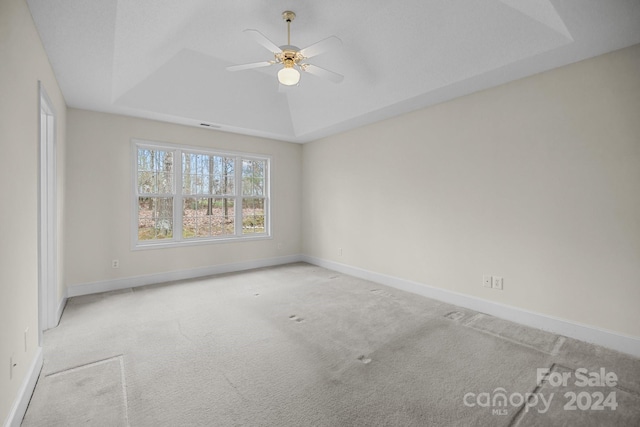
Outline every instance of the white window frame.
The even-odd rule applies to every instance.
[[[266,155],[193,146],[137,139],[131,139],[132,167],[131,181],[132,185],[131,238],[131,244],[132,250],[187,246],[228,242],[249,241],[271,239],[271,199],[270,195],[271,181],[270,177],[272,161],[271,156]],[[226,198],[234,200],[234,217],[235,233],[231,235],[183,238],[183,200],[192,196],[182,193],[182,153],[211,155],[234,158],[234,195],[220,196],[213,196],[213,198]],[[173,152],[174,161],[173,166],[174,174],[173,187],[173,238],[150,240],[138,240],[139,201],[138,184],[138,152],[140,148]],[[243,218],[242,199],[251,197],[242,195],[242,160],[265,161],[265,179],[264,198],[265,232],[243,234]]]

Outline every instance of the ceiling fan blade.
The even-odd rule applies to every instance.
[[[301,49],[299,53],[303,55],[306,58],[310,58],[331,49],[336,48],[342,45],[342,41],[335,36],[331,36],[305,48]]]
[[[314,65],[308,64],[302,64],[300,68],[304,71],[319,77],[324,78],[331,81],[335,83],[339,83],[343,81],[344,76],[334,72]]]
[[[282,51],[281,49],[265,36],[257,30],[249,29],[242,31],[247,34],[251,37],[258,43],[274,54],[277,53],[281,53]]]
[[[257,68],[271,66],[274,62],[272,61],[266,61],[262,62],[258,62],[238,65],[226,67],[227,71],[238,71]]]

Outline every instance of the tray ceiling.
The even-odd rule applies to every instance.
[[[296,142],[313,140],[607,52],[640,43],[640,0],[441,0],[392,2],[372,0],[305,2],[288,1],[174,0],[27,0],[68,106],[192,125],[207,123],[220,130]],[[286,25],[280,15],[285,10],[293,10],[298,16],[291,25],[292,44],[303,47],[335,34],[344,44],[309,61],[346,76],[340,85],[304,73],[298,87],[280,89],[276,77],[278,66],[232,73],[225,70],[226,66],[273,59],[271,54],[241,31],[245,29],[257,29],[278,45],[286,44]]]

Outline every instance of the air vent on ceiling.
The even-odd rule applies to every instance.
[[[207,123],[200,123],[200,126],[212,128],[217,128],[217,129],[221,128],[221,126]]]

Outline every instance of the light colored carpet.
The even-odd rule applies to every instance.
[[[424,426],[640,425],[640,360],[632,357],[344,275],[303,263],[69,299],[60,326],[45,333],[45,362],[23,426],[125,425],[142,426]],[[617,397],[618,408],[565,410],[565,392],[614,393]],[[602,367],[618,376],[616,387],[576,387],[575,369],[598,371]],[[548,368],[552,373],[567,372],[573,377],[566,386],[553,386],[546,380],[537,385],[537,368]],[[551,401],[548,412],[540,413],[544,405],[517,401],[528,393],[540,393]],[[481,406],[485,392],[492,400],[502,391],[514,404]]]
[[[38,391],[38,397],[30,402],[31,412],[38,415],[39,419],[32,422],[39,425],[72,425],[97,424],[113,426],[127,425],[127,408],[126,385],[123,380],[124,374],[121,356],[91,363],[59,372],[50,374],[43,380],[43,385]]]

